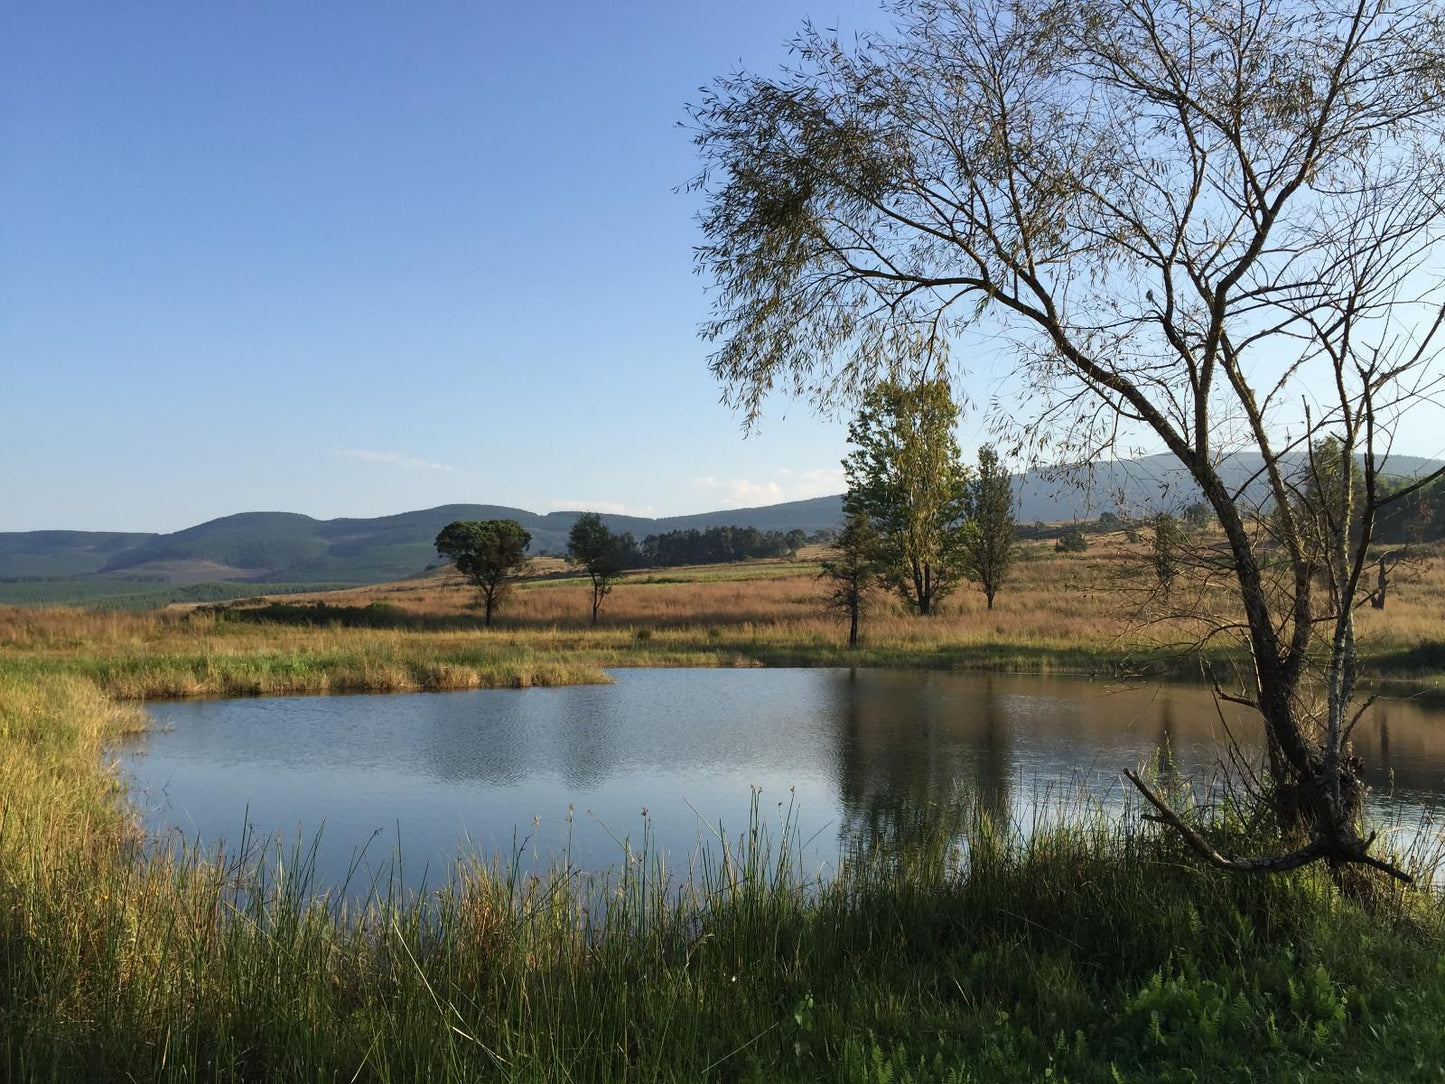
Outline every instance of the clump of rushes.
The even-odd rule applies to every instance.
[[[667,869],[644,826],[608,875],[584,876],[562,857],[550,876],[520,876],[515,862],[463,863],[439,891],[403,897],[392,878],[325,893],[304,849],[244,841],[232,857],[159,849],[136,834],[113,775],[102,766],[103,744],[143,720],[77,677],[0,678],[0,1078],[8,1080],[775,1080],[920,1081],[1284,1079],[1430,1079],[1445,1058],[1445,939],[1439,907],[1427,893],[1381,894],[1366,913],[1317,870],[1255,880],[1202,869],[1149,824],[1080,809],[1021,828],[964,808],[926,809],[858,848],[826,878],[806,872],[788,806],[755,805],[741,835],[719,829],[684,869]]]

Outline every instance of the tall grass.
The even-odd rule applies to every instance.
[[[776,563],[670,571],[648,583],[647,573],[623,578],[604,604],[599,626],[591,627],[588,588],[561,579],[519,584],[493,629],[481,629],[472,592],[443,575],[319,596],[333,606],[355,608],[323,623],[314,611],[254,624],[200,611],[169,610],[143,614],[105,614],[63,609],[0,608],[0,672],[27,673],[59,669],[91,678],[115,695],[131,698],[434,689],[556,684],[604,680],[602,669],[621,666],[899,666],[1070,674],[1199,677],[1199,659],[1170,652],[1167,644],[1192,638],[1187,627],[1138,628],[1132,601],[1118,586],[1132,549],[1121,537],[1103,537],[1084,555],[1064,556],[1032,544],[991,612],[979,591],[964,587],[933,618],[917,618],[881,595],[864,621],[862,649],[849,651],[842,626],[823,612],[820,584],[807,565]],[[1440,600],[1445,598],[1444,562],[1393,588],[1388,610],[1359,612],[1366,677],[1378,689],[1414,692],[1438,682],[1442,672]],[[345,627],[373,606],[379,627]]]
[[[683,868],[668,869],[645,833],[606,876],[585,877],[562,856],[550,876],[522,877],[515,862],[467,863],[438,891],[407,898],[390,881],[369,884],[364,903],[315,883],[306,851],[244,846],[233,858],[156,850],[133,830],[112,777],[99,766],[102,743],[140,718],[74,676],[0,680],[0,1077],[9,1080],[783,1080],[906,1081],[1318,1079],[1436,1079],[1445,1054],[1445,949],[1439,913],[1424,896],[1381,895],[1369,914],[1314,871],[1256,881],[1203,870],[1149,825],[1081,813],[1022,832],[969,817],[962,847],[947,817],[905,849],[862,846],[825,882],[805,873],[788,818],[720,836]]]

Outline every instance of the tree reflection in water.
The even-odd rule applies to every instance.
[[[998,827],[1010,826],[1013,818],[1013,758],[1011,730],[990,676],[981,693],[962,704],[949,694],[948,675],[851,671],[835,687],[839,759],[840,849],[939,859],[965,835],[983,813]]]

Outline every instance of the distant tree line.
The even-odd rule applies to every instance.
[[[838,529],[824,528],[811,532],[795,529],[784,532],[733,525],[723,525],[700,530],[695,528],[648,535],[639,542],[631,532],[609,535],[624,570],[654,567],[674,567],[686,565],[728,563],[762,558],[795,557],[804,544],[831,542],[838,536]],[[570,538],[565,552],[550,555],[564,556],[578,564]],[[589,523],[588,531],[596,531]],[[583,513],[590,517],[597,513]]]
[[[1378,511],[1373,537],[1375,541],[1392,544],[1433,542],[1445,538],[1445,479],[1440,479],[1402,500],[1386,505]],[[1386,485],[1387,493],[1403,488],[1406,482],[1402,480]]]
[[[809,540],[807,532],[797,529],[785,532],[738,526],[714,526],[702,530],[694,529],[678,530],[647,536],[634,550],[634,567],[669,567],[683,565],[733,562],[751,559],[796,556],[798,549]]]

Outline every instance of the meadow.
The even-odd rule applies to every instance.
[[[828,882],[804,874],[786,814],[755,817],[739,838],[704,840],[693,858],[666,870],[646,838],[633,840],[608,874],[583,874],[560,855],[550,876],[520,877],[510,856],[475,855],[426,896],[406,896],[383,874],[355,904],[311,880],[306,851],[257,840],[221,856],[164,849],[140,833],[104,747],[147,721],[136,700],[161,697],[512,686],[603,680],[612,666],[897,665],[1095,673],[1197,672],[1197,661],[1171,654],[1178,629],[1141,627],[1123,583],[1121,544],[1102,543],[1077,556],[1034,545],[989,613],[978,590],[965,585],[938,617],[921,621],[881,598],[864,623],[864,647],[848,652],[842,622],[824,613],[811,560],[634,574],[616,588],[591,628],[585,584],[554,564],[516,588],[496,628],[482,630],[468,590],[442,575],[284,602],[324,603],[369,621],[267,619],[257,603],[136,613],[14,608],[0,611],[0,1078],[18,1081],[770,1080],[947,1081],[1441,1080],[1445,1059],[1445,907],[1427,872],[1436,855],[1414,855],[1424,888],[1341,889],[1321,867],[1255,879],[1202,868],[1168,832],[1134,814],[1112,819],[1086,806],[1026,832],[967,807],[931,812],[936,829],[901,852],[865,840]],[[1431,566],[1395,592],[1385,612],[1361,611],[1368,652],[1391,680],[1432,687],[1445,576]],[[1263,845],[1236,809],[1196,809],[1203,828],[1226,851]]]
[[[975,585],[963,584],[933,617],[919,619],[880,591],[864,617],[860,648],[847,649],[845,623],[825,609],[815,550],[798,559],[628,573],[605,600],[598,625],[590,625],[589,587],[558,559],[539,559],[531,577],[516,584],[491,629],[483,629],[472,590],[444,570],[408,580],[338,591],[138,612],[99,612],[62,608],[0,608],[0,673],[68,672],[93,679],[108,693],[126,699],[507,687],[605,680],[604,668],[632,666],[892,666],[1200,680],[1202,656],[1224,671],[1242,661],[1220,642],[1202,654],[1189,648],[1198,633],[1179,620],[1149,623],[1139,617],[1139,550],[1119,536],[1104,536],[1083,554],[1059,554],[1047,542],[1028,542],[992,611]],[[1393,588],[1386,609],[1357,612],[1366,675],[1381,691],[1433,695],[1445,688],[1445,563],[1427,558]]]
[[[118,578],[48,579],[44,578],[0,580],[0,606],[11,606],[43,604],[109,610],[143,610],[159,608],[175,603],[212,602],[254,596],[259,588],[255,584],[232,582],[209,582],[187,585],[166,584],[157,578]],[[273,595],[306,592],[354,586],[354,582],[324,584],[312,583],[267,583],[263,590]]]

